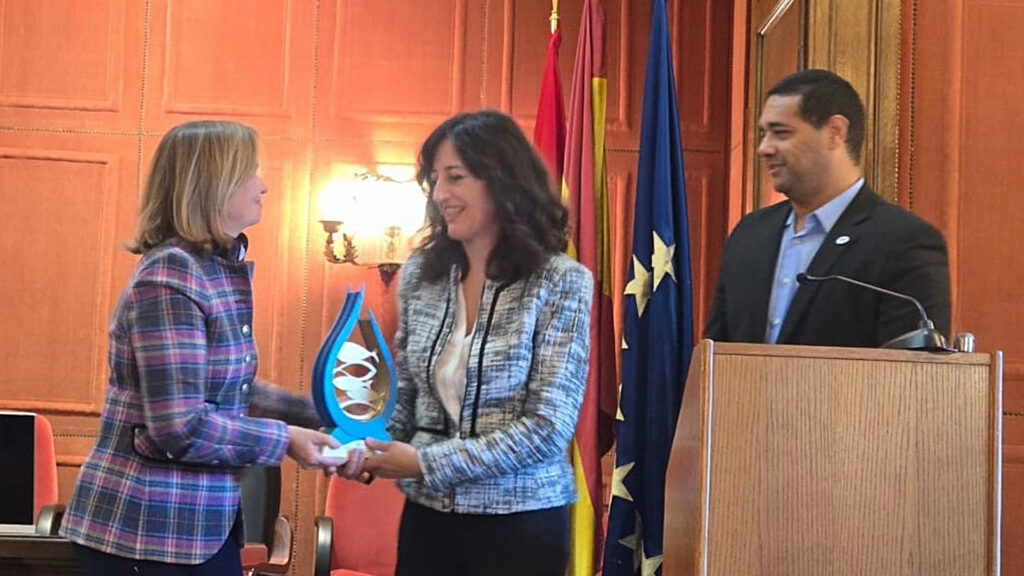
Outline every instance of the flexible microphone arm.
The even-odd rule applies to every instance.
[[[843,281],[865,288],[879,292],[911,302],[917,309],[921,318],[919,326],[922,327],[934,328],[932,321],[928,318],[925,310],[918,300],[910,296],[895,292],[841,275],[837,275],[815,276],[800,272],[797,276],[798,283],[817,282],[835,279]]]
[[[914,349],[940,351],[952,351],[948,346],[945,337],[935,329],[924,308],[919,301],[915,298],[841,275],[814,276],[801,272],[795,277],[798,283],[803,284],[833,280],[841,281],[911,302],[916,308],[921,318],[918,329],[899,336],[883,344],[881,348]]]

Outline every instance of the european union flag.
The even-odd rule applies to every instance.
[[[616,428],[617,448],[603,575],[659,574],[662,560],[665,475],[693,343],[691,287],[685,182],[674,76],[668,32],[665,0],[654,0],[646,75],[639,157],[631,278],[626,287],[622,382]]]

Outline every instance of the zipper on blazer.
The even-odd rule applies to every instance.
[[[499,296],[512,283],[503,283],[496,288],[493,296],[478,355],[477,376],[471,422],[471,426],[470,437],[477,437],[477,421],[480,398],[482,386],[482,376],[483,364],[487,342]]]

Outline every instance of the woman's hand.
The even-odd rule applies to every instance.
[[[356,448],[349,451],[348,456],[348,460],[343,467],[337,470],[337,474],[349,480],[355,480],[368,485],[373,479],[373,475],[365,470],[366,456],[365,450]]]
[[[365,468],[370,474],[386,478],[420,478],[422,474],[418,459],[417,450],[409,444],[401,442],[385,442],[367,438],[365,442],[370,455],[365,462]]]
[[[344,458],[325,458],[322,453],[323,447],[340,448],[340,443],[333,437],[318,431],[291,425],[287,427],[289,439],[287,455],[292,458],[304,469],[324,469],[331,473],[335,472],[339,466],[345,463]]]

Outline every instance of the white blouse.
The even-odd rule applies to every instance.
[[[466,333],[466,305],[461,282],[458,286],[454,325],[447,342],[442,350],[434,369],[434,379],[436,391],[449,417],[458,425],[461,421],[461,413],[466,387],[466,377],[468,361],[473,335],[473,331]]]

